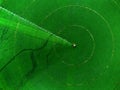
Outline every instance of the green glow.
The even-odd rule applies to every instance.
[[[0,12],[0,70],[0,87],[4,90],[66,90],[120,90],[120,0],[49,0],[5,0],[1,3]]]

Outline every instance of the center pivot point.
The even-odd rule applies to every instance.
[[[74,42],[72,46],[75,48],[76,46],[76,44]]]

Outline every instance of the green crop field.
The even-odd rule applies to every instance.
[[[0,90],[120,90],[120,0],[0,0]]]

